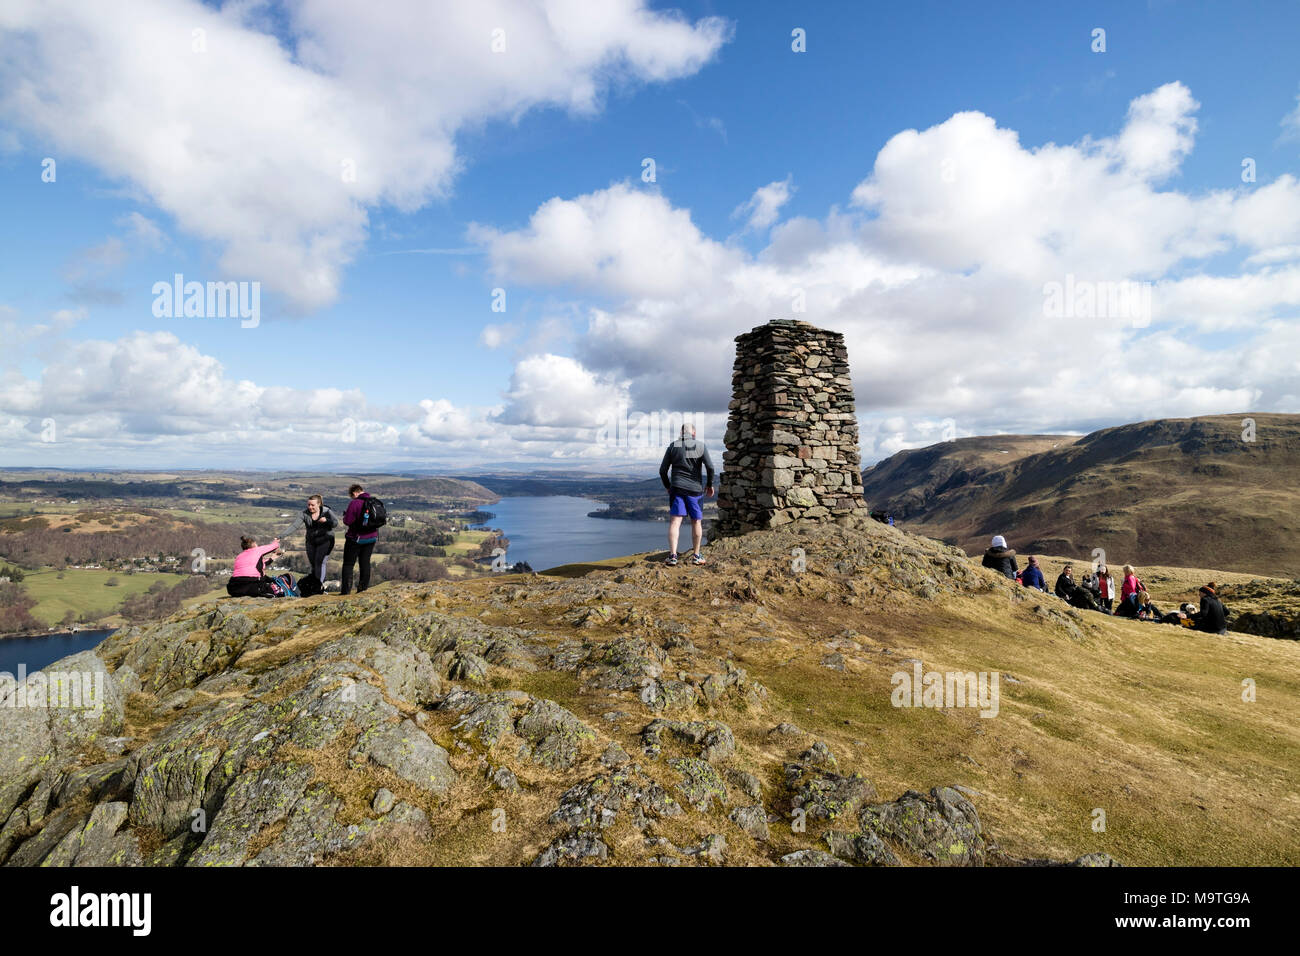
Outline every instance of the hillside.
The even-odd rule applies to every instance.
[[[471,480],[441,477],[396,478],[382,474],[364,479],[367,488],[377,495],[386,495],[402,501],[437,499],[457,503],[466,507],[495,502],[499,498],[498,494]]]
[[[383,586],[357,598],[202,601],[160,624],[130,628],[55,668],[105,674],[105,706],[100,717],[68,720],[65,712],[0,706],[0,854],[6,865],[448,864],[750,865],[1106,863],[1143,864],[1300,864],[1300,644],[1238,634],[1216,637],[1081,612],[1011,585],[951,548],[865,519],[840,526],[799,524],[711,544],[708,566],[667,569],[648,555],[528,576]],[[997,674],[996,714],[969,707],[896,707],[891,700],[897,678],[917,669]],[[1259,692],[1243,701],[1244,678]]]
[[[1003,534],[1020,554],[1046,553],[1091,560],[1093,549],[1103,548],[1112,568],[1126,563],[1195,566],[1293,578],[1300,577],[1300,465],[1300,416],[1255,414],[1255,442],[1243,441],[1243,414],[1146,422],[1101,430],[1077,439],[1066,436],[996,436],[963,439],[898,453],[864,472],[864,493],[871,508],[890,511],[910,529],[957,545],[972,554],[982,554],[993,534]]]

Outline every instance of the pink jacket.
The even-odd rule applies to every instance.
[[[235,559],[232,573],[232,577],[241,577],[260,578],[262,574],[261,563],[264,556],[279,549],[280,543],[278,538],[268,545],[251,548],[241,552]]]
[[[1145,589],[1136,575],[1128,575],[1123,579],[1121,595],[1121,599],[1126,599],[1129,595]]]

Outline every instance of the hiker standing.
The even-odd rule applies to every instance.
[[[985,552],[982,562],[982,566],[990,568],[1011,579],[1015,579],[1018,569],[1014,550],[1007,547],[1005,538],[1001,535],[997,535],[992,538],[991,547]]]
[[[371,558],[378,536],[378,531],[367,519],[367,502],[371,497],[360,484],[353,484],[349,489],[350,501],[344,514],[343,521],[347,528],[341,576],[341,594],[346,595],[351,591],[354,565],[359,564],[359,577],[357,593],[363,592],[369,587]]]
[[[1200,588],[1200,610],[1193,617],[1195,628],[1200,631],[1221,635],[1227,634],[1226,617],[1226,610],[1217,595],[1213,582]]]
[[[268,557],[282,553],[278,537],[267,546],[259,546],[256,539],[251,537],[242,537],[241,542],[241,551],[234,561],[232,575],[227,584],[227,593],[233,597],[269,597],[273,595],[269,580],[264,573],[264,566]]]
[[[1101,564],[1098,568],[1095,577],[1096,588],[1094,589],[1097,602],[1109,613],[1111,612],[1115,596],[1115,583],[1105,564]]]
[[[306,507],[302,513],[302,517],[305,528],[305,548],[311,574],[323,584],[325,580],[325,573],[327,558],[336,543],[333,531],[338,522],[330,509],[324,505],[322,495],[316,494],[309,497]]]
[[[678,562],[677,545],[682,518],[689,516],[692,521],[693,565],[705,564],[701,551],[703,537],[702,512],[702,498],[714,496],[715,469],[705,444],[697,439],[695,427],[690,424],[683,424],[680,438],[668,445],[659,469],[660,480],[669,494],[670,518],[668,533],[670,551],[665,563],[674,567]],[[702,471],[707,471],[707,477],[702,476]]]

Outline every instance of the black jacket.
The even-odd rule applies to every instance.
[[[306,542],[308,546],[316,547],[328,543],[333,543],[334,539],[333,530],[337,525],[337,521],[331,510],[327,506],[323,506],[321,514],[327,519],[325,523],[318,523],[312,519],[308,510],[304,509],[302,513],[302,517],[306,533]]]
[[[1221,602],[1216,596],[1202,595],[1200,602],[1200,611],[1195,617],[1195,625],[1197,630],[1217,634],[1226,633],[1226,610]]]
[[[680,439],[669,444],[660,465],[659,474],[665,490],[676,491],[684,495],[697,496],[715,484],[715,469],[707,448],[703,442],[696,439]],[[707,473],[706,479],[702,473]]]
[[[1007,577],[1014,580],[1019,569],[1015,557],[1016,552],[1012,548],[988,548],[983,557],[982,566],[993,569]]]
[[[1054,587],[1054,591],[1055,595],[1067,601],[1071,600],[1075,590],[1078,586],[1071,576],[1067,576],[1063,571],[1056,580]]]

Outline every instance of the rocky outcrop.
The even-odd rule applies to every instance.
[[[978,866],[984,864],[986,846],[981,824],[974,806],[958,791],[950,787],[935,787],[926,795],[909,790],[895,801],[863,807],[857,816],[863,834],[854,843],[855,849],[863,839],[868,842],[872,852],[883,850],[884,841],[896,843],[915,858],[940,865]]]
[[[1219,587],[1219,595],[1229,614],[1228,626],[1230,630],[1279,639],[1300,640],[1300,581],[1256,580],[1243,583]]]
[[[584,750],[593,750],[597,737],[596,733],[572,713],[550,700],[538,699],[521,692],[503,692],[481,695],[468,691],[454,690],[438,704],[438,708],[465,715],[451,729],[467,739],[474,739],[491,752],[508,736],[520,741],[517,756],[553,769],[566,769],[576,765]]]
[[[866,800],[874,799],[877,794],[871,783],[859,774],[846,776],[804,764],[792,763],[785,766],[785,785],[790,794],[791,812],[815,820],[835,820],[851,814]]]
[[[7,820],[18,805],[33,796],[39,820],[55,772],[83,748],[94,746],[121,733],[124,721],[124,695],[102,659],[89,650],[64,659],[41,672],[29,675],[24,682],[0,687],[0,820]],[[0,854],[5,840],[3,833],[12,832],[7,825],[0,832]]]

